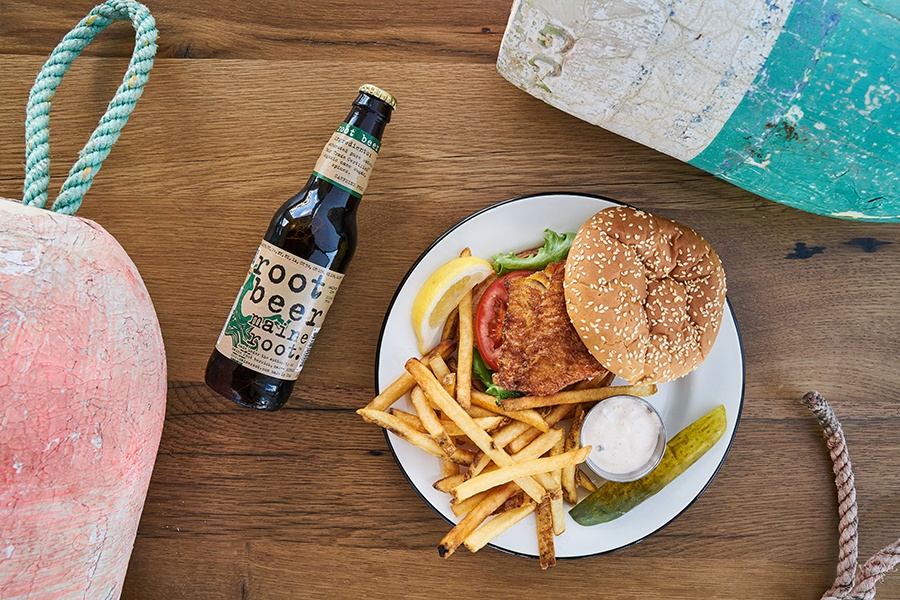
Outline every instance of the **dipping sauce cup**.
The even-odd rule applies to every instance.
[[[585,462],[592,471],[606,480],[620,482],[634,481],[650,473],[659,463],[665,451],[667,440],[665,426],[656,409],[644,399],[636,396],[622,395],[609,398],[598,403],[585,416],[580,437],[583,446],[591,445],[592,449]]]

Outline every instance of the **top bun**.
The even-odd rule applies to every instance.
[[[622,206],[601,210],[583,225],[575,238],[566,263],[565,294],[568,315],[588,350],[606,368],[633,384],[659,383],[674,380],[694,370],[707,357],[720,327],[725,303],[726,283],[721,261],[706,240],[692,229],[629,207]]]

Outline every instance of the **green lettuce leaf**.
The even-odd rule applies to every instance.
[[[559,234],[547,228],[544,233],[544,245],[538,249],[536,254],[523,258],[517,257],[514,252],[496,254],[493,258],[495,269],[499,276],[509,272],[519,270],[542,270],[549,264],[566,258],[576,233]]]
[[[486,364],[478,351],[477,346],[473,350],[473,375],[485,385],[485,392],[499,399],[512,398],[522,396],[520,392],[508,390],[495,385],[492,381],[492,372]]]

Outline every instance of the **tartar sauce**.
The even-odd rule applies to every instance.
[[[651,460],[658,445],[662,423],[659,415],[639,399],[625,396],[616,396],[600,402],[591,412],[583,427],[582,440],[593,447],[587,461],[607,473],[625,475],[643,467]]]

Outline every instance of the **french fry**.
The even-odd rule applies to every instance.
[[[443,388],[435,378],[432,372],[418,360],[413,358],[406,361],[406,368],[426,393],[445,415],[455,422],[478,448],[490,456],[493,461],[503,468],[514,464],[513,459],[502,449],[495,446],[489,434],[479,427],[466,412]],[[529,477],[516,478],[516,482],[529,496],[538,501],[544,496],[544,488],[533,479]]]
[[[607,370],[603,375],[582,381],[574,385],[571,389],[577,390],[597,388],[602,387],[609,386],[615,378],[615,374]]]
[[[446,477],[460,473],[459,472],[459,465],[447,459],[441,459],[441,469],[442,477]]]
[[[474,477],[482,472],[486,466],[492,462],[490,456],[480,451],[476,456],[467,472],[468,478]]]
[[[602,387],[610,386],[616,377],[614,372],[608,371],[593,387],[597,388]]]
[[[510,418],[498,415],[496,416],[500,419],[493,424],[489,427],[485,427],[485,431],[492,434],[508,424],[511,420]],[[492,420],[489,418],[485,418],[485,422]]]
[[[564,430],[561,428],[553,428],[549,432],[541,434],[530,444],[518,453],[511,455],[516,462],[524,462],[536,459],[548,452],[558,441],[564,437]],[[550,473],[539,473],[534,476],[537,481],[547,490],[551,489],[556,485]],[[490,465],[483,470],[496,469],[496,465]]]
[[[508,411],[512,411],[564,404],[576,404],[586,402],[594,402],[618,395],[629,395],[645,397],[655,394],[657,390],[656,384],[645,385],[613,386],[589,389],[564,391],[545,396],[525,396],[500,400],[502,407]]]
[[[540,566],[542,570],[552,567],[556,564],[553,534],[553,527],[550,500],[549,496],[543,499],[538,505],[535,512],[536,516]]]
[[[450,508],[456,516],[466,515],[473,510],[485,498],[498,488],[482,492],[464,500],[458,501],[454,499],[450,501]],[[545,439],[540,442],[531,444],[515,457],[529,460],[538,457],[545,451],[546,446]],[[556,429],[548,434],[542,434],[548,439],[556,439],[559,443],[565,438],[563,430]],[[485,544],[515,523],[511,523],[489,536],[487,534],[493,530],[487,529],[479,534],[490,538],[485,541]],[[485,527],[490,526],[498,529],[504,521],[491,525],[499,516],[481,526]],[[501,509],[497,507],[493,512]],[[473,465],[477,464],[477,458]],[[513,495],[520,492],[516,491]]]
[[[481,428],[488,432],[501,425],[503,421],[504,417],[495,414],[494,416],[473,418],[473,421]],[[442,425],[450,436],[457,437],[465,435],[465,434],[454,421],[446,420],[441,420]]]
[[[538,437],[528,446],[518,453],[511,455],[514,461],[523,462],[537,459],[558,443],[564,439],[564,431],[560,428],[554,428]],[[467,480],[483,472],[491,462],[487,455],[480,453],[473,461],[467,472]],[[534,476],[545,489],[553,487],[553,479],[543,472]]]
[[[433,489],[447,493],[451,493],[454,488],[463,482],[468,479],[468,473],[457,473],[442,478],[433,483]]]
[[[512,421],[494,434],[492,438],[498,447],[504,448],[528,429],[532,429],[531,426],[526,423],[519,421]]]
[[[441,380],[452,372],[451,371],[444,360],[443,356],[436,356],[426,363],[432,370],[438,380]]]
[[[459,448],[449,457],[438,444],[431,438],[417,431],[395,416],[385,412],[362,408],[357,411],[365,421],[377,424],[432,455],[448,459],[466,466],[470,465],[474,457],[474,453],[465,449]]]
[[[417,431],[424,434],[428,433],[418,416],[392,406],[388,411],[390,414],[398,418]]]
[[[465,546],[472,552],[476,552],[499,535],[535,511],[536,504],[529,499],[528,503],[514,509],[506,511],[483,524],[466,538],[464,542]]]
[[[551,500],[551,512],[554,534],[558,536],[565,532],[565,516],[561,483],[561,479],[562,469],[554,469],[552,475],[555,484],[553,488],[548,490]],[[565,438],[560,438],[550,451],[551,456],[564,453]]]
[[[415,380],[410,376],[408,372],[405,372],[393,382],[372,400],[365,408],[370,410],[385,411],[397,400],[412,389],[415,385]],[[436,356],[440,356],[447,359],[456,347],[456,342],[451,340],[442,340],[438,345],[424,355],[422,359],[428,361]]]
[[[524,431],[531,428],[529,424],[519,421],[513,421],[505,426],[492,436],[492,440],[498,448],[505,448],[510,442],[518,437]],[[472,464],[469,468],[467,472],[471,477],[480,473],[491,461],[490,457],[483,453],[478,453]]]
[[[428,432],[419,416],[395,407],[391,407],[388,412],[402,420],[408,425],[420,433],[428,434]],[[481,427],[488,431],[492,430],[503,425],[505,417],[497,415],[474,418],[473,420]],[[440,422],[449,436],[454,437],[464,437],[463,433],[455,423],[449,420],[441,420]]]
[[[523,478],[546,473],[555,469],[560,469],[571,464],[577,464],[583,462],[590,450],[590,445],[577,450],[554,456],[516,463],[489,472],[485,472],[462,483],[453,489],[454,496],[461,500],[480,492],[512,481],[517,481]]]
[[[565,452],[565,446],[566,436],[561,437],[555,445],[550,449],[549,454],[550,456],[561,454]],[[554,478],[556,475],[554,471]]]
[[[490,492],[455,526],[447,533],[438,545],[439,557],[448,558],[463,543],[465,539],[481,525],[487,517],[519,489],[517,485],[509,483]]]
[[[467,514],[493,491],[486,491],[471,497],[463,501],[457,501],[451,498],[450,503],[451,509],[456,516],[460,517]]]
[[[555,488],[547,492],[547,496],[550,500],[551,517],[554,535],[562,535],[565,531],[565,507],[563,501],[563,496],[561,488]]]
[[[586,413],[584,409],[583,405],[579,404],[575,406],[575,411],[572,423],[566,437],[566,445],[565,449],[568,451],[580,447],[580,436]]]
[[[448,456],[453,454],[456,449],[456,446],[450,436],[441,424],[433,409],[428,404],[421,388],[417,386],[412,389],[410,396],[411,401],[423,425],[428,432]]]
[[[471,403],[474,405],[494,413],[527,423],[532,426],[543,432],[548,431],[550,427],[537,411],[531,410],[508,411],[497,405],[497,398],[476,390],[471,390]]]
[[[592,493],[598,489],[596,484],[593,481],[581,468],[577,468],[575,472],[576,485],[584,488],[588,493]]]
[[[520,451],[538,437],[542,434],[538,429],[534,428],[525,431],[509,443],[509,450],[514,453]],[[543,418],[551,427],[569,416],[575,408],[571,405],[560,405],[555,407],[546,415]]]
[[[511,455],[515,462],[519,463],[534,460],[542,456],[551,450],[561,440],[565,439],[565,430],[561,427],[555,427],[548,432],[540,434],[534,441],[519,452]]]
[[[477,418],[489,417],[496,416],[497,413],[490,411],[484,409],[476,406],[470,406],[470,408],[464,410],[470,417]],[[450,395],[452,399],[455,396]]]
[[[574,384],[571,387],[567,388],[567,391],[589,389],[594,387],[594,380],[589,379],[585,379]]]
[[[444,376],[441,381],[442,386],[447,391],[449,395],[455,397],[456,393],[456,373],[451,372]]]
[[[565,441],[565,451],[574,451],[580,447],[580,433],[584,418],[585,413],[581,404],[576,405],[574,417]],[[576,465],[570,465],[562,469],[562,487],[564,500],[573,505],[578,504],[578,494],[576,486],[575,474],[577,467]]]
[[[507,511],[519,508],[528,503],[534,503],[524,492],[519,491],[511,497],[493,512],[493,515],[497,515]]]
[[[458,307],[456,307],[451,312],[443,327],[440,340],[444,340],[449,339],[453,340],[458,339],[457,331],[458,321],[457,315]]]
[[[459,341],[457,355],[456,399],[460,406],[467,409],[471,404],[471,383],[474,339],[472,301],[472,290],[470,289],[459,302],[458,309],[458,316],[459,326],[458,335]],[[471,256],[469,249],[465,248],[460,256]]]

